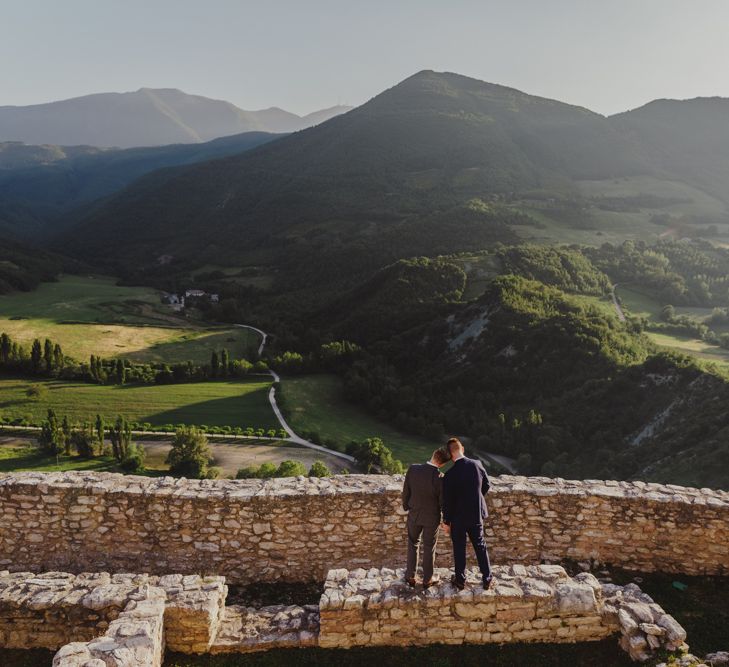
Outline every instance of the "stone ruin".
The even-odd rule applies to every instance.
[[[100,473],[17,473],[0,476],[0,575],[0,647],[56,649],[56,667],[159,665],[165,648],[184,653],[246,652],[276,648],[472,643],[592,641],[614,636],[634,660],[644,661],[660,650],[686,652],[686,634],[679,624],[636,586],[601,584],[587,572],[572,578],[559,566],[543,564],[565,558],[611,564],[628,570],[720,574],[729,573],[729,493],[641,483],[555,480],[544,478],[495,477],[489,503],[492,512],[486,532],[493,560],[507,565],[495,567],[495,585],[487,592],[473,584],[461,593],[445,582],[425,592],[405,586],[396,565],[404,562],[404,516],[398,505],[402,477],[355,475],[325,479],[218,481],[129,477]],[[249,584],[252,576],[259,581],[327,581],[319,605],[253,608],[226,604],[227,585]],[[437,564],[450,565],[448,546],[442,539]],[[702,664],[685,652],[681,664]]]
[[[0,645],[5,647],[58,649],[52,667],[160,667],[165,649],[191,654],[262,651],[273,648],[388,646],[477,643],[596,641],[619,635],[621,646],[637,661],[649,660],[657,650],[686,650],[684,629],[636,586],[601,585],[589,572],[570,578],[561,566],[495,566],[493,588],[483,591],[476,570],[469,571],[467,588],[461,592],[447,582],[425,590],[413,588],[403,582],[403,570],[384,569],[330,570],[319,605],[252,608],[225,605],[227,590],[223,578],[175,575],[159,576],[99,573],[74,575],[55,571],[41,574],[0,572]],[[438,574],[445,580],[448,570],[439,569]]]

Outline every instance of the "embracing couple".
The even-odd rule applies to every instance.
[[[433,576],[435,551],[440,527],[451,537],[455,570],[450,583],[462,590],[465,585],[466,555],[466,542],[468,538],[473,546],[481,573],[484,589],[488,589],[492,579],[489,559],[483,534],[483,521],[488,515],[484,496],[490,488],[488,476],[481,462],[465,457],[463,444],[456,438],[451,438],[445,447],[435,450],[428,463],[411,465],[406,474],[402,494],[403,509],[408,512],[407,525],[407,562],[405,577],[408,584],[415,587],[419,545],[423,542],[423,587],[428,588],[439,581]],[[452,461],[453,465],[443,476],[440,472],[440,468]]]

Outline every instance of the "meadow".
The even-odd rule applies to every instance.
[[[212,327],[187,320],[161,304],[158,291],[149,288],[116,286],[114,279],[91,276],[62,276],[58,282],[42,284],[32,293],[17,292],[0,296],[0,332],[6,332],[14,339],[28,345],[36,338],[48,338],[60,344],[67,355],[83,361],[91,354],[108,358],[123,356],[137,362],[176,362],[190,360],[197,363],[207,362],[213,349],[227,348],[234,358],[244,357],[254,359],[259,340],[259,336],[250,330],[233,327]]]
[[[312,375],[284,378],[281,383],[285,410],[290,426],[300,435],[310,432],[316,432],[324,442],[331,440],[342,450],[350,441],[362,441],[370,437],[380,437],[393,452],[395,457],[407,464],[426,461],[439,444],[417,436],[406,434],[374,418],[362,409],[344,400],[341,379],[331,375]]]
[[[104,385],[59,381],[39,381],[3,378],[0,382],[0,415],[8,422],[23,420],[29,425],[40,425],[45,418],[48,408],[54,409],[59,416],[67,415],[72,422],[91,421],[98,413],[110,422],[119,414],[134,422],[156,426],[186,424],[213,426],[250,427],[267,429],[280,427],[268,403],[268,392],[272,382],[267,378],[253,378],[249,380],[221,381],[167,385]],[[40,398],[30,398],[25,394],[30,386],[40,387]]]

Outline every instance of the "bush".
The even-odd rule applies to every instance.
[[[308,474],[309,477],[330,477],[332,474],[328,467],[322,461],[316,461],[312,464]]]
[[[297,461],[286,460],[281,462],[276,472],[276,477],[293,477],[306,475],[306,469],[304,465]]]
[[[211,479],[217,477],[217,470],[210,467],[212,459],[207,437],[195,427],[185,427],[176,431],[171,450],[168,455],[166,461],[170,466],[170,472],[176,475],[197,479]]]
[[[94,430],[90,425],[86,424],[80,429],[74,430],[71,434],[70,443],[77,452],[80,457],[85,458],[93,458],[97,456],[101,453],[102,448],[97,435]]]
[[[131,444],[128,450],[126,458],[121,463],[121,468],[125,471],[130,473],[143,471],[146,452],[143,446],[138,444]]]
[[[41,399],[45,396],[47,392],[47,388],[43,385],[34,384],[28,387],[25,392],[26,396],[31,400],[37,401]]]

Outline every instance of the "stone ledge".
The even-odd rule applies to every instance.
[[[0,474],[0,486],[28,485],[47,495],[54,488],[82,488],[91,495],[120,492],[129,494],[173,496],[181,499],[201,495],[208,497],[246,499],[318,495],[400,492],[403,476],[351,474],[324,478],[295,477],[264,480],[193,480],[182,478],[164,477],[154,478],[108,473],[70,471],[45,473],[29,472]],[[566,480],[562,478],[503,476],[492,476],[492,493],[509,492],[524,492],[541,496],[558,495],[594,496],[608,498],[637,498],[658,502],[684,502],[690,504],[708,504],[718,507],[729,507],[729,492],[705,488],[699,489],[669,484],[604,480]]]
[[[324,648],[368,646],[525,642],[557,642],[597,641],[620,634],[620,644],[634,660],[647,661],[659,650],[685,649],[686,633],[680,625],[636,586],[601,586],[593,575],[584,572],[571,579],[562,567],[546,565],[532,566],[515,565],[493,567],[494,578],[490,590],[483,590],[477,569],[467,571],[466,589],[460,591],[448,582],[449,570],[435,569],[441,582],[426,590],[409,586],[403,581],[404,571],[388,568],[350,571],[342,569],[329,571],[320,605],[320,626],[319,645]]]

